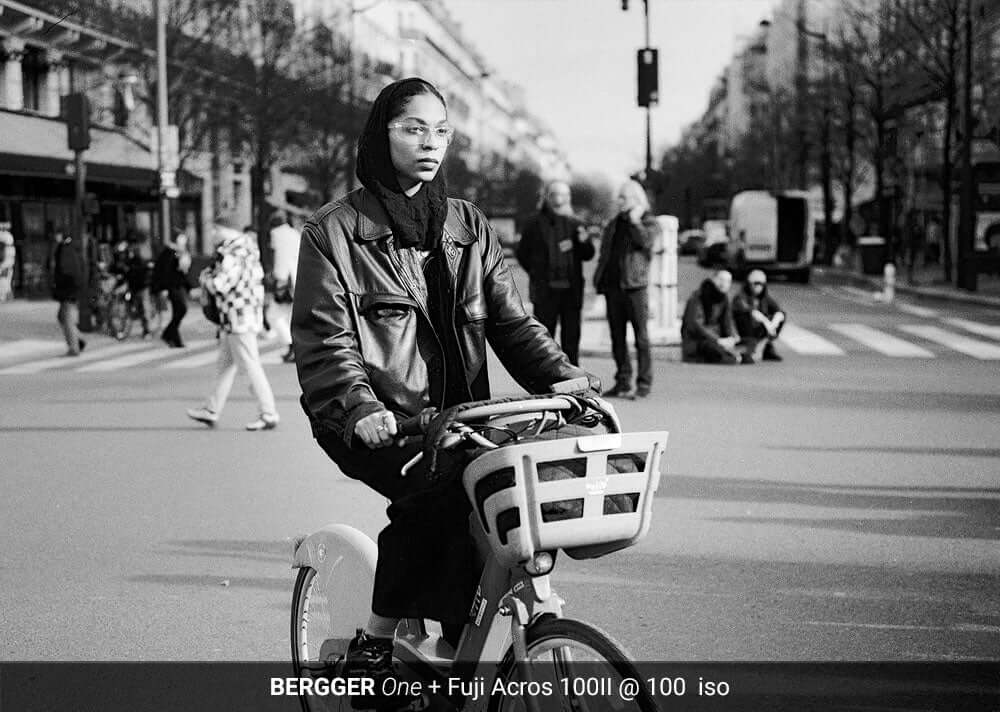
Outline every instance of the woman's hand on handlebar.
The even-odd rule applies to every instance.
[[[385,447],[394,444],[397,433],[397,425],[395,417],[389,410],[383,410],[366,416],[358,421],[355,426],[355,435],[368,447],[374,449]]]

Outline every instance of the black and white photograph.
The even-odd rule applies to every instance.
[[[1000,711],[1000,0],[0,0],[0,710],[15,712],[254,710],[321,712],[650,712],[674,710]]]

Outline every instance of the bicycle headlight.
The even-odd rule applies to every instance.
[[[554,557],[551,552],[545,551],[535,552],[530,562],[525,564],[524,568],[531,576],[540,576],[548,574],[552,569],[554,565]]]

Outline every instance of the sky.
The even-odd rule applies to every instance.
[[[603,174],[615,182],[645,166],[645,110],[636,105],[636,50],[644,44],[643,1],[630,0],[628,12],[621,11],[621,0],[443,0],[454,18],[461,24],[465,36],[498,75],[524,88],[529,109],[549,126],[566,151],[574,173]],[[769,17],[773,0],[649,0],[651,46],[659,49],[659,106],[652,110],[653,165],[657,165],[664,149],[678,141],[682,129],[704,113],[712,85],[728,64],[742,38],[753,33],[761,20]]]

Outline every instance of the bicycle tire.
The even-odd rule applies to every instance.
[[[130,305],[126,300],[119,298],[114,298],[111,303],[108,310],[108,334],[119,341],[123,341],[131,334],[132,326],[132,317]]]
[[[346,652],[346,641],[353,637],[355,628],[363,626],[369,616],[377,548],[370,539],[359,541],[360,533],[346,528],[324,530],[322,544],[326,549],[319,571],[311,565],[299,569],[292,595],[290,640],[293,668],[296,677],[328,676],[336,672],[335,661]],[[339,700],[333,696],[315,697],[300,695],[303,712],[316,712],[320,710],[351,710],[349,699]]]
[[[544,712],[551,710],[567,711],[632,710],[639,712],[659,712],[659,708],[643,682],[643,677],[628,653],[619,643],[598,628],[578,620],[545,616],[529,627],[526,633],[527,658],[532,664],[533,679],[537,682],[549,681],[552,694],[535,695],[539,708]],[[602,691],[584,695],[575,694],[572,688],[565,688],[559,678],[572,676],[566,661],[570,658],[576,658],[572,664],[580,666],[578,679],[606,679],[611,681],[606,695]],[[491,695],[488,712],[523,712],[527,709],[521,694],[504,695]],[[519,682],[520,677],[511,647],[498,667],[497,679],[506,685]],[[639,681],[637,693],[633,700],[626,701],[620,697],[617,681],[628,678]],[[544,675],[546,671],[539,664],[548,653],[552,653],[551,677]],[[566,650],[589,651],[592,660],[584,661],[580,655],[567,656]],[[597,671],[597,665],[607,666],[607,673],[602,677]],[[597,700],[600,694],[606,702],[601,705]]]

